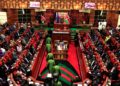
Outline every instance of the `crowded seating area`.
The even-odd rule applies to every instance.
[[[0,0],[0,86],[120,86],[120,0]]]
[[[65,81],[62,81],[62,77],[69,81],[69,85],[75,85],[77,81],[77,83],[81,83],[81,82],[91,86],[96,86],[107,85],[118,86],[120,81],[120,52],[119,35],[119,30],[115,29],[104,29],[100,30],[96,29],[92,29],[88,31],[81,31],[77,32],[74,42],[71,41],[69,44],[66,40],[61,41],[59,40],[55,40],[53,44],[52,41],[52,36],[51,32],[42,31],[38,30],[35,30],[33,26],[29,23],[27,27],[23,27],[24,23],[21,23],[20,26],[14,25],[10,26],[10,25],[5,26],[2,30],[3,31],[0,37],[0,84],[4,86],[10,86],[8,85],[16,86],[20,85],[21,86],[29,86],[27,85],[38,86],[50,85],[57,86],[62,86],[62,84],[67,85]],[[75,42],[76,51],[80,70],[80,75],[77,74],[76,69],[71,69],[76,73],[76,77],[75,75],[71,76],[75,78],[70,80],[65,77],[64,72],[66,72],[70,69],[65,70],[61,65],[72,66],[68,63],[70,58],[69,54],[69,50],[71,45],[71,43]],[[42,68],[42,64],[45,66],[44,70],[40,73],[40,69]],[[43,75],[45,70],[48,71],[46,75],[45,76]],[[62,51],[66,52],[66,57],[62,52],[61,54]],[[46,63],[46,65],[44,64],[43,63],[45,57]],[[55,55],[57,54],[54,52],[59,52],[60,54]],[[66,62],[63,63],[61,62],[62,60]],[[65,61],[64,58],[65,58],[67,59]]]
[[[6,29],[5,33],[1,34],[1,46],[0,51],[1,49],[0,66],[0,84],[3,86],[5,85],[6,86],[13,84],[13,86],[19,85],[23,86],[27,85],[28,86],[31,79],[29,81],[29,76],[31,76],[33,71],[32,70],[33,63],[36,57],[37,57],[36,54],[38,51],[39,53],[40,45],[42,42],[42,36],[43,32],[34,31],[34,28],[32,27],[23,28],[22,25],[20,27],[16,28],[12,26],[8,26],[4,28]],[[36,83],[31,83],[34,84]]]
[[[120,45],[119,43],[114,36],[115,34],[119,35],[120,34],[116,33],[120,31],[113,29],[112,30],[116,31],[115,33],[111,34],[110,35],[109,30],[102,30],[94,29],[87,32],[80,32],[78,36],[79,40],[79,45],[80,49],[79,49],[82,54],[81,55],[83,59],[82,59],[85,65],[83,66],[86,67],[86,76],[84,73],[84,77],[90,79],[92,83],[87,83],[93,86],[98,86],[106,83],[106,85],[108,84],[114,86],[118,86],[120,81],[120,65],[119,61],[120,53],[119,54]],[[111,81],[111,83],[106,82],[106,79],[110,79]],[[110,38],[106,40],[106,39],[109,35],[110,37]],[[118,37],[119,39],[119,36]]]

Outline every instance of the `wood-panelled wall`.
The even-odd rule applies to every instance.
[[[7,11],[7,19],[9,24],[13,24],[14,22],[18,21],[18,11],[17,10],[9,9]]]
[[[13,24],[13,23],[18,21],[18,9],[7,9],[7,19],[9,24]],[[35,16],[36,14],[34,9],[30,9],[31,11],[31,21],[35,21]]]
[[[0,0],[0,8],[9,8],[18,9],[25,8],[29,8],[30,1],[36,1],[40,2],[40,8],[38,9],[49,9],[47,8],[52,9],[59,9],[66,10],[75,9],[79,10],[84,9],[86,1],[87,2],[94,2],[96,5],[96,10],[120,10],[120,0]]]
[[[90,21],[89,19],[90,24],[94,24],[94,23],[95,11],[91,11],[90,16]]]
[[[113,25],[111,26],[116,27],[118,22],[118,18],[119,14],[115,11],[107,11],[107,13],[106,17],[107,15],[106,19],[109,25]],[[7,9],[8,23],[12,24],[17,21],[18,21],[18,10],[16,9]],[[89,22],[90,24],[94,24],[95,11],[93,10],[91,11],[89,16],[90,16]],[[77,13],[79,17],[77,17],[77,24],[80,23],[82,23],[83,19],[83,13],[81,12],[79,12]],[[31,21],[34,22],[35,20],[35,16],[36,14],[34,9],[31,9]],[[74,18],[76,18],[75,16]]]
[[[107,13],[107,23],[112,26],[115,27],[117,27],[118,20],[119,14],[117,12],[113,12],[109,11]]]

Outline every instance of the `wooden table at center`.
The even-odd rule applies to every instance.
[[[69,44],[70,40],[70,30],[55,30],[51,33],[53,33],[52,36],[52,42],[54,45],[54,41],[57,40],[63,41],[64,40],[68,41]]]
[[[67,51],[63,50],[56,50],[55,47],[55,40],[63,41],[67,41],[69,45],[70,39],[70,30],[69,29],[63,30],[59,30],[61,29],[57,30],[57,29],[53,31],[52,34],[52,41],[53,47],[55,51],[53,53],[56,60],[65,60],[67,57],[68,56]]]
[[[62,51],[57,51],[53,53],[54,55],[55,60],[66,60],[68,56],[67,51],[61,50]]]

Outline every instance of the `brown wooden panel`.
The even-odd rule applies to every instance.
[[[31,21],[35,21],[35,18],[36,14],[34,9],[32,9],[31,12]]]
[[[54,33],[53,31],[52,40],[53,44],[55,40],[60,40],[61,41],[65,40],[69,42],[70,42],[70,32],[69,31],[65,31],[61,30],[62,31],[58,31],[58,33]],[[63,33],[66,32],[68,33]],[[59,34],[59,32],[60,32],[60,33]]]
[[[113,25],[111,26],[116,27],[118,22],[118,16],[120,15],[115,12],[108,12],[107,15],[107,20],[108,24]]]
[[[85,2],[95,2],[98,10],[104,10],[102,9],[107,10],[120,10],[120,0],[68,0],[70,1],[66,0],[32,0],[33,1],[40,1],[41,6],[40,9],[49,9],[47,8],[51,9],[55,9],[60,10],[58,9],[67,10],[76,9],[80,10],[85,8],[84,7]],[[29,8],[29,3],[31,0],[1,0],[0,3],[1,4],[0,8],[20,8],[18,9],[25,8]],[[117,5],[114,5],[115,4]]]
[[[13,24],[14,22],[18,21],[18,14],[17,10],[13,9],[8,9],[7,12],[8,19],[7,19],[9,24]]]
[[[94,21],[95,11],[92,11],[90,14],[90,18],[89,22],[90,24],[94,24]]]

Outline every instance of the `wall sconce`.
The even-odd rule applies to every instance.
[[[116,10],[114,6],[112,9],[112,10]]]
[[[61,2],[61,6],[60,7],[61,9],[64,8],[64,4],[65,3]]]
[[[109,10],[112,10],[113,6],[113,3],[109,3]]]
[[[74,9],[79,9],[79,5],[74,5]]]
[[[45,6],[44,4],[44,8],[47,9],[49,7],[47,3]]]
[[[25,8],[27,8],[26,3],[21,3],[21,7],[24,9]]]
[[[99,4],[98,9],[103,10],[103,5],[100,5]]]
[[[103,10],[106,10],[106,5],[107,7],[106,3],[103,3]]]
[[[47,7],[51,8],[51,2],[48,3],[49,6]]]
[[[120,6],[119,8],[120,4],[118,3],[116,3],[116,10],[119,10]]]
[[[81,10],[82,8],[82,3],[80,1],[79,6]]]

